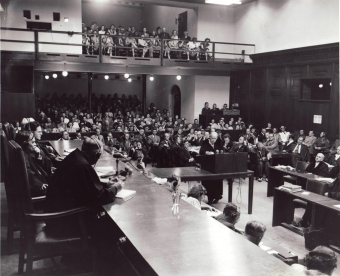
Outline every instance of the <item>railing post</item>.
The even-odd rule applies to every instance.
[[[213,61],[213,65],[214,65],[215,59],[215,42],[213,42],[213,53],[212,57]]]
[[[99,34],[99,63],[102,63],[102,37],[101,36],[103,35]]]
[[[163,64],[163,53],[164,41],[165,40],[161,39],[161,49],[160,54],[161,62],[161,66],[165,66]]]
[[[38,60],[39,48],[39,41],[38,32],[36,29],[34,32],[34,38],[35,54],[35,60]]]

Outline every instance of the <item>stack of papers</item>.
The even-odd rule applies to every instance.
[[[116,202],[118,203],[122,203],[127,201],[133,198],[134,194],[136,194],[136,191],[132,190],[129,190],[123,189],[117,193],[116,196]]]
[[[324,177],[319,177],[318,180],[320,181],[333,182],[334,180],[335,179]]]
[[[153,181],[160,185],[165,184],[167,182],[167,178],[162,178],[156,177],[152,179]]]

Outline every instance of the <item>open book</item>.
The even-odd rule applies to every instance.
[[[116,196],[116,200],[114,200],[118,203],[122,203],[127,201],[133,198],[133,197],[136,193],[137,192],[133,190],[129,190],[123,189],[122,190],[118,192]]]

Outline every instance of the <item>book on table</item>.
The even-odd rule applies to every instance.
[[[137,192],[133,190],[129,190],[123,189],[119,191],[116,195],[116,201],[119,203],[125,202],[133,198],[133,197],[136,193]]]
[[[280,187],[281,190],[285,190],[290,192],[292,193],[297,192],[302,190],[302,187],[300,185],[296,185],[288,183],[283,184],[285,185],[280,186]]]

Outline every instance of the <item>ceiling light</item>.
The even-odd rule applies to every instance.
[[[329,85],[332,86],[332,82],[331,81]]]
[[[67,71],[63,71],[62,74],[64,77],[68,76],[68,72]]]
[[[124,76],[125,78],[129,78],[129,74],[127,73],[125,73]]]
[[[181,76],[179,75],[177,75],[176,78],[177,80],[181,80]]]
[[[68,22],[69,20],[69,18],[68,17],[64,17],[64,22]]]
[[[49,79],[49,75],[45,75],[45,79]]]
[[[108,80],[110,78],[108,77],[110,76],[106,75],[104,76],[105,80]]]
[[[154,77],[152,76],[150,76],[150,81],[154,81]]]
[[[57,78],[57,74],[55,73],[51,76],[53,76],[53,78]]]
[[[130,78],[128,78],[128,82],[131,82],[133,80]]]
[[[319,88],[323,88],[323,84],[319,84]]]

